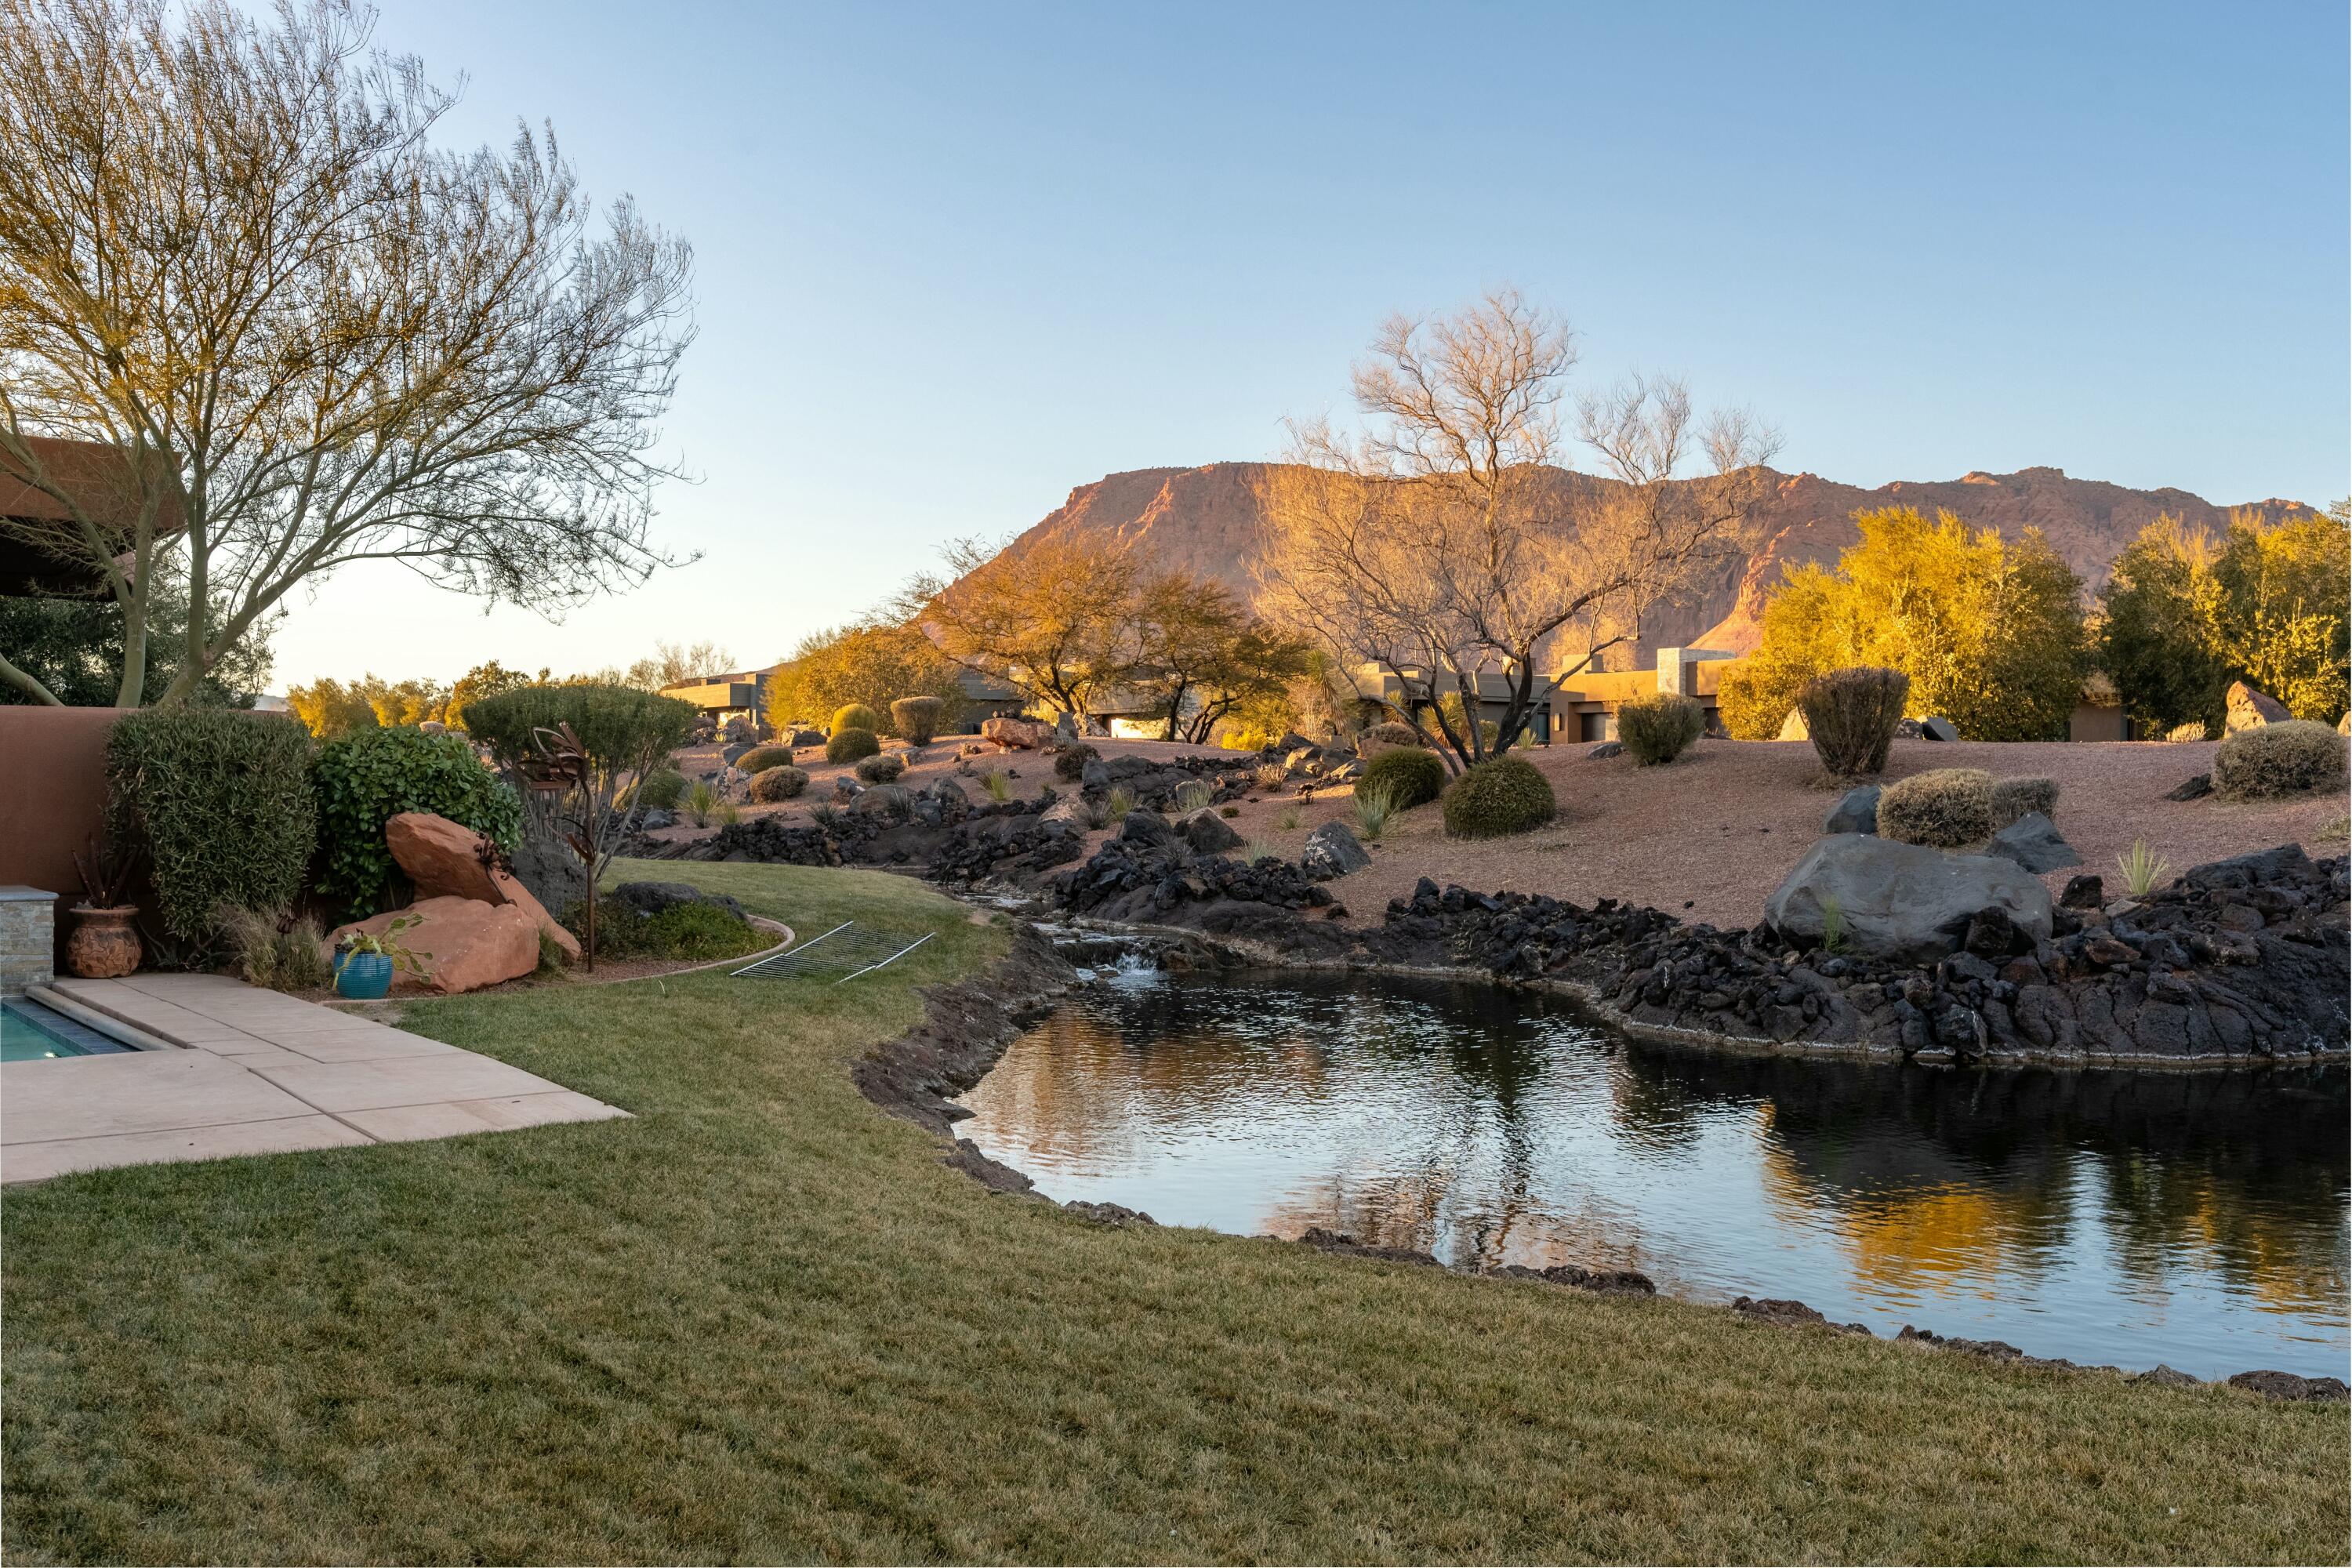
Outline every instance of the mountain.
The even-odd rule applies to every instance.
[[[1976,527],[1994,527],[2011,539],[2036,526],[2093,589],[2105,583],[2114,556],[2149,521],[2167,512],[2220,531],[2231,510],[2179,489],[2136,490],[2101,481],[2073,479],[2055,468],[2028,468],[2011,474],[1973,473],[1948,481],[1897,481],[1870,490],[1807,474],[1772,475],[1772,490],[1759,510],[1759,544],[1687,604],[1662,616],[1643,641],[1643,656],[1657,646],[1695,645],[1744,653],[1755,647],[1764,598],[1790,565],[1831,563],[1858,537],[1853,512],[1905,505],[1930,517],[1948,509]],[[1076,488],[1064,504],[1013,541],[1012,553],[1045,538],[1093,535],[1134,544],[1154,562],[1223,582],[1247,598],[1263,520],[1255,489],[1270,465],[1245,462],[1126,471]],[[1614,480],[1562,471],[1559,482],[1574,488],[1607,488]],[[2275,517],[2304,505],[2273,498],[2247,504]]]

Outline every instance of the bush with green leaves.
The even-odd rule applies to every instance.
[[[1825,771],[1837,777],[1852,778],[1882,773],[1908,698],[1911,679],[1902,671],[1880,667],[1852,667],[1831,671],[1809,681],[1796,693],[1795,703]]]
[[[454,733],[428,733],[413,726],[360,730],[321,747],[310,769],[320,826],[318,891],[346,901],[354,919],[403,902],[408,887],[385,842],[384,823],[404,812],[429,812],[488,835],[502,851],[512,853],[520,838],[520,801],[515,791],[485,768],[466,739]]]
[[[1878,836],[1895,842],[1950,848],[1980,843],[1994,832],[1992,779],[1985,770],[1971,768],[1934,769],[1891,783],[1882,790],[1877,805]]]
[[[890,705],[891,724],[897,734],[915,745],[928,745],[938,733],[944,707],[942,700],[937,696],[917,695],[895,699]]]
[[[1558,805],[1550,784],[1534,765],[1522,758],[1507,755],[1473,765],[1446,788],[1441,802],[1446,833],[1455,837],[1478,838],[1501,837],[1528,831],[1555,818]]]
[[[833,715],[827,730],[836,736],[845,730],[857,729],[877,733],[886,727],[882,717],[872,708],[861,703],[851,703],[841,706]]]
[[[674,809],[687,791],[687,782],[682,774],[672,769],[662,767],[652,771],[636,785],[632,797],[633,801],[649,807]]]
[[[571,685],[530,686],[477,700],[463,708],[465,728],[489,751],[500,768],[529,770],[541,756],[537,732],[569,726],[597,767],[628,771],[657,761],[684,742],[699,716],[694,706],[680,700],[616,685],[583,682]]]
[[[826,743],[825,759],[830,763],[851,763],[877,754],[879,751],[879,739],[872,729],[853,726],[836,730]]]
[[[2053,819],[2060,789],[2055,780],[2039,776],[2002,778],[1993,783],[1991,796],[1991,819],[1994,831],[2006,827],[2028,816],[2036,814]]]
[[[113,723],[105,746],[108,834],[116,850],[146,857],[163,933],[200,953],[214,942],[220,907],[274,911],[289,908],[301,889],[316,840],[318,810],[310,776],[311,738],[301,725],[287,718],[219,709],[181,707],[136,711]]]
[[[2347,739],[2328,725],[2308,721],[2288,721],[2243,729],[2225,738],[2216,751],[2211,773],[2215,794],[2224,800],[2243,801],[2301,795],[2325,787],[2341,787],[2347,770]]]
[[[790,745],[761,745],[739,756],[734,765],[746,774],[754,774],[771,768],[793,764],[796,752]]]
[[[806,788],[810,774],[798,767],[786,764],[770,767],[753,774],[749,782],[748,790],[751,800],[760,804],[777,804],[798,796]]]
[[[1705,732],[1705,719],[1703,707],[1690,698],[1673,693],[1656,693],[1622,702],[1617,712],[1619,740],[1638,765],[1659,765],[1673,762]]]
[[[1446,787],[1447,773],[1443,761],[1433,752],[1416,746],[1395,746],[1370,757],[1354,785],[1354,794],[1360,800],[1374,795],[1386,795],[1391,811],[1404,811],[1437,799]]]
[[[905,772],[906,763],[903,757],[896,753],[880,753],[859,760],[853,770],[857,779],[870,784],[888,784],[898,779]]]

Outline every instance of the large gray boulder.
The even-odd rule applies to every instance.
[[[1178,833],[1192,849],[1200,854],[1217,855],[1239,847],[1244,842],[1241,837],[1220,815],[1214,807],[1202,807],[1183,816],[1176,826]]]
[[[2083,864],[2081,857],[2058,831],[2049,818],[2041,813],[2031,813],[1998,831],[1987,846],[1986,854],[2011,859],[2026,870],[2038,874]]]
[[[1371,858],[1345,823],[1336,820],[1323,824],[1310,833],[1298,864],[1308,878],[1318,881],[1331,879],[1370,867]]]
[[[1118,837],[1129,843],[1143,846],[1163,846],[1172,844],[1176,838],[1173,830],[1168,820],[1154,812],[1138,807],[1129,810],[1123,818]]]
[[[1845,793],[1825,816],[1822,829],[1823,834],[1855,834],[1874,835],[1877,810],[1882,786],[1872,784],[1856,787]]]
[[[1939,715],[1930,715],[1921,719],[1921,738],[1927,741],[1950,742],[1960,740],[1957,730],[1950,721]]]
[[[1832,902],[1840,912],[1843,946],[1859,953],[1909,963],[1929,962],[1960,949],[1971,918],[1985,909],[1997,909],[2031,941],[2051,935],[2052,906],[2048,891],[2036,878],[2011,860],[1989,856],[1956,855],[1866,835],[1843,834],[1818,839],[1765,902],[1765,918],[1786,936],[1820,941],[1825,932],[1824,906]]]

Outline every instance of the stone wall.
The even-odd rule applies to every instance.
[[[0,995],[20,994],[33,985],[47,984],[54,976],[57,897],[45,889],[18,886],[0,886]]]

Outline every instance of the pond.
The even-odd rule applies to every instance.
[[[1478,985],[1340,976],[1145,976],[1087,988],[1019,1041],[963,1102],[975,1113],[957,1130],[1055,1198],[1118,1202],[1169,1224],[1294,1237],[1316,1225],[1464,1265],[1573,1263],[1643,1270],[1666,1293],[1697,1300],[1787,1296],[1885,1335],[1909,1323],[1947,1335],[2007,1341],[2032,1353],[2145,1370],[2160,1363],[2208,1378],[2258,1367],[2341,1376],[2347,1361],[2347,1091],[2342,1066],[2231,1073],[1950,1069],[1791,1058],[1733,1058],[1623,1039],[1568,1002]]]

